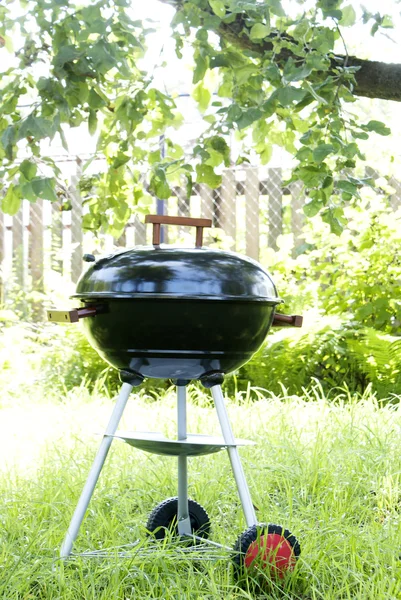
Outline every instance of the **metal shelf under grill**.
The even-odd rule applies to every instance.
[[[254,445],[253,441],[241,439],[235,439],[235,444],[227,444],[222,437],[196,434],[188,434],[185,440],[172,440],[168,438],[160,432],[140,432],[118,431],[113,437],[121,439],[132,446],[144,451],[155,454],[175,456],[199,456],[214,453],[230,447]]]

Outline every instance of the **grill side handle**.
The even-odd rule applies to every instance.
[[[74,323],[79,321],[79,319],[94,316],[96,315],[97,311],[96,307],[83,307],[64,311],[51,309],[47,311],[47,320],[51,322],[60,323]]]
[[[206,227],[212,227],[212,220],[206,219],[173,216],[155,215],[145,215],[145,223],[153,223],[153,238],[152,242],[155,247],[160,246],[160,228],[162,224],[168,225],[187,226],[191,226],[196,227],[196,236],[195,247],[198,248],[202,247],[203,243],[203,229]]]
[[[275,313],[272,324],[272,326],[285,326],[302,327],[303,317],[299,315],[286,315],[278,313]]]

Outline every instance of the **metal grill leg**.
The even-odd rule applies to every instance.
[[[122,387],[100,445],[74,513],[60,551],[60,558],[67,558],[71,553],[72,547],[78,533],[89,503],[94,491],[99,476],[105,461],[115,433],[120,421],[133,386],[125,382]]]
[[[229,445],[227,449],[230,461],[237,487],[247,525],[249,527],[258,523],[248,487],[242,465],[239,456],[238,449],[235,445],[235,440],[229,420],[221,388],[221,386],[217,385],[211,388],[214,401],[224,440]]]
[[[188,490],[187,467],[187,455],[178,455],[178,487],[177,518],[179,535],[192,535],[188,504]],[[177,385],[177,390],[177,440],[185,440],[187,436],[186,394],[186,387]]]

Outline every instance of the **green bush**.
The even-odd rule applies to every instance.
[[[358,328],[358,324],[335,317],[320,318],[316,323],[306,321],[305,328],[298,330],[283,330],[270,335],[264,347],[245,365],[236,373],[236,385],[242,391],[249,385],[263,388],[275,394],[281,394],[284,387],[288,394],[301,394],[318,380],[326,394],[332,389],[348,387],[350,391],[363,393],[370,384],[379,399],[389,398],[394,394],[401,395],[401,339],[377,331],[372,328]]]
[[[40,342],[41,365],[43,381],[50,385],[55,386],[61,389],[71,389],[76,386],[85,385],[91,390],[97,385],[105,386],[110,393],[115,393],[121,386],[118,370],[108,365],[90,345],[79,326],[47,325],[41,328]],[[142,384],[141,388],[150,389],[165,389],[169,388],[169,383],[162,380],[152,380],[148,379]]]
[[[40,384],[44,390],[58,391],[62,393],[75,387],[85,386],[91,391],[100,388],[110,394],[116,393],[121,386],[118,371],[107,364],[90,345],[79,326],[75,325],[59,325],[38,323],[20,322],[14,312],[7,310],[0,310],[0,370],[3,389],[12,389],[23,380],[24,385]],[[141,389],[157,392],[162,389],[167,389],[170,385],[168,381],[148,379],[142,384]]]
[[[349,321],[355,321],[358,327],[365,326],[401,336],[401,210],[394,211],[387,200],[376,196],[372,192],[361,201],[360,206],[347,208],[348,226],[339,237],[329,232],[329,226],[317,217],[305,226],[303,234],[304,244],[296,250],[292,234],[284,236],[279,241],[279,251],[265,250],[263,260],[272,273],[280,295],[285,299],[287,311],[300,311],[314,306],[322,315],[339,315]]]

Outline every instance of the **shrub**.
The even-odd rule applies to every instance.
[[[41,363],[43,380],[48,384],[64,389],[71,389],[76,386],[85,385],[91,390],[97,385],[103,385],[111,393],[116,393],[121,387],[118,370],[108,365],[90,345],[79,326],[58,326],[50,325],[42,327],[40,336],[41,350]],[[168,389],[169,383],[162,380],[152,380],[148,379],[142,384],[141,389]]]
[[[236,386],[243,391],[248,384],[266,389],[275,394],[281,393],[284,387],[289,394],[302,394],[317,379],[326,393],[333,388],[343,388],[347,386],[351,392],[364,392],[369,383],[380,399],[387,398],[394,394],[401,394],[401,339],[377,331],[371,328],[357,328],[355,323],[336,317],[327,317],[308,324],[307,318],[305,328],[298,330],[283,330],[270,335],[264,347],[245,365],[236,373]],[[231,381],[230,388],[235,384]]]
[[[279,242],[279,251],[265,250],[263,259],[275,279],[279,293],[285,299],[287,311],[296,311],[315,306],[323,315],[340,315],[344,319],[357,322],[358,327],[365,326],[397,335],[401,333],[401,210],[394,211],[386,200],[372,195],[365,197],[359,207],[347,207],[348,226],[339,237],[330,233],[328,225],[317,217],[304,228],[303,236],[305,241],[301,253],[294,257],[293,237],[289,235],[283,236]]]

